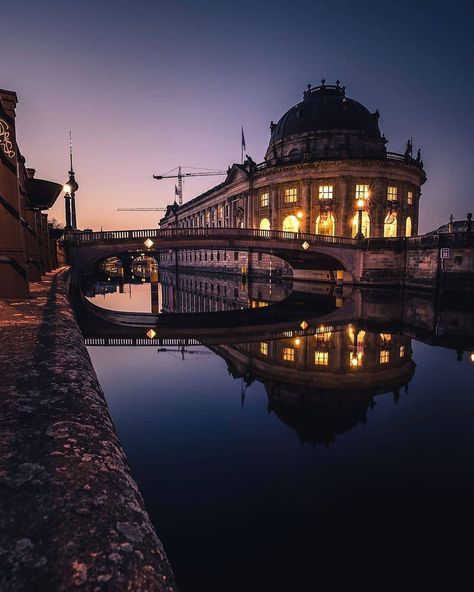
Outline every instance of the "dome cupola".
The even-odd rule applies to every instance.
[[[303,101],[288,110],[276,124],[271,123],[271,136],[266,155],[266,160],[288,157],[298,159],[304,154],[310,159],[364,157],[384,157],[386,140],[380,133],[378,122],[379,115],[378,111],[371,113],[365,106],[346,96],[345,89],[338,80],[334,85],[327,84],[323,78],[320,86],[307,88],[303,95]]]

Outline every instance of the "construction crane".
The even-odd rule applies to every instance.
[[[175,188],[175,194],[178,198],[178,204],[181,206],[183,202],[183,178],[187,177],[202,176],[227,175],[227,171],[215,170],[204,170],[197,172],[182,172],[182,166],[179,166],[163,175],[153,175],[153,179],[160,180],[170,178],[178,178],[178,184]],[[176,170],[178,170],[177,174],[169,174]],[[198,168],[196,167],[186,167],[189,168]]]
[[[166,208],[162,207],[140,207],[136,208],[117,208],[117,211],[166,211]]]

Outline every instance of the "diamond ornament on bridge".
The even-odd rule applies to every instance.
[[[154,339],[157,334],[153,329],[149,329],[147,333],[146,334],[149,339]]]
[[[302,244],[302,248],[306,250],[310,247],[310,244],[306,241],[305,240]]]
[[[302,321],[300,324],[301,329],[306,330],[308,327],[309,326],[307,322],[306,321]]]
[[[148,249],[152,247],[151,246],[155,243],[149,238],[147,238],[144,242],[144,244]]]

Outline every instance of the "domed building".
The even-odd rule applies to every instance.
[[[371,112],[364,105],[346,96],[345,88],[338,81],[332,86],[323,80],[319,86],[307,88],[303,94],[303,100],[287,111],[276,124],[270,123],[271,135],[264,162],[257,164],[248,156],[244,163],[231,166],[224,182],[176,209],[169,208],[161,223],[162,228],[177,226],[187,228],[210,227],[233,227],[281,230],[291,232],[304,232],[353,238],[361,233],[365,237],[409,237],[417,234],[419,203],[421,188],[426,179],[420,152],[414,158],[412,144],[408,140],[404,154],[387,151],[387,141],[380,131],[378,110]],[[359,229],[359,210],[362,222]]]

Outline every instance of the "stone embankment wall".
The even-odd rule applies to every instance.
[[[109,414],[106,403],[69,303],[65,283],[65,274],[51,274],[43,284],[34,284],[30,300],[0,301],[0,388],[2,404],[0,414],[0,590],[11,592],[53,591],[122,592],[174,592],[176,588],[173,574],[163,549],[144,507],[143,501],[132,476]]]

